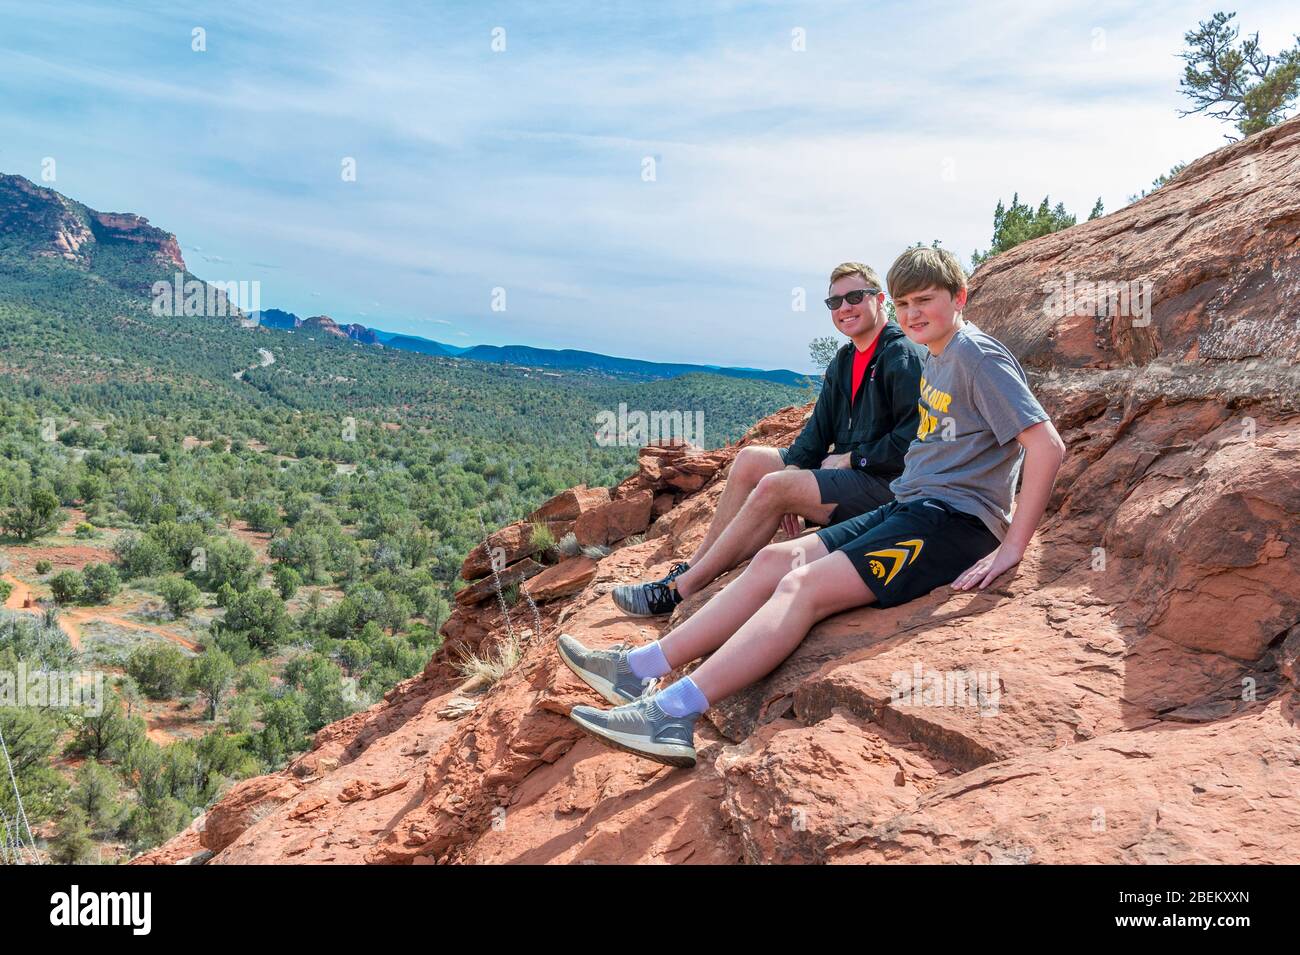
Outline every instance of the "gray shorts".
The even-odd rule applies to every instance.
[[[866,513],[893,501],[894,497],[887,481],[867,472],[846,468],[812,469],[818,485],[821,503],[837,505],[825,526],[834,525]],[[785,461],[786,449],[781,449],[781,457]]]

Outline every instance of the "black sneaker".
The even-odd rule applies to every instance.
[[[667,575],[659,580],[660,582],[666,584],[670,583],[683,573],[689,570],[689,563],[684,561],[674,564]]]
[[[682,600],[675,586],[675,581],[666,582],[656,581],[641,584],[621,585],[613,589],[612,596],[615,604],[626,613],[635,616],[657,616],[671,613]]]

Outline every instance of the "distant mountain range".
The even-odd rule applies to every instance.
[[[147,219],[128,213],[101,213],[21,176],[0,173],[0,253],[17,252],[47,261],[62,262],[106,280],[128,292],[146,294],[155,282],[181,272],[185,280],[203,281],[188,270],[175,235],[150,225]],[[326,314],[303,318],[277,308],[251,313],[262,327],[304,332],[433,356],[652,380],[702,373],[800,386],[806,384],[809,377],[792,371],[644,361],[575,350],[556,350],[520,345],[494,346],[490,345],[458,346],[411,335],[370,328],[356,323],[341,324]]]
[[[356,323],[344,325],[325,315],[304,319],[292,313],[278,309],[266,309],[252,314],[262,326],[284,330],[309,329],[340,338],[349,338],[359,342],[442,357],[460,358],[491,363],[550,368],[654,379],[668,378],[691,373],[709,373],[738,378],[762,380],[797,386],[805,384],[809,376],[786,370],[772,370],[677,363],[665,363],[617,357],[571,349],[558,350],[519,345],[495,346],[491,345],[457,346],[417,336],[369,328]]]

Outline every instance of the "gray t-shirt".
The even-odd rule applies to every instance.
[[[928,497],[939,498],[959,510],[979,517],[999,539],[1003,540],[1010,523],[1013,498],[1024,451],[1014,439],[1028,427],[1050,418],[1029,389],[1024,370],[1005,346],[967,321],[938,357],[927,355],[921,381],[919,429],[904,458],[904,472],[889,485],[901,503]]]

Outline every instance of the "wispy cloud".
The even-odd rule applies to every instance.
[[[1110,210],[1171,165],[1222,145],[1222,128],[1207,119],[1177,117],[1181,35],[1211,11],[1197,3],[953,3],[669,3],[643,7],[594,5],[325,3],[289,10],[262,3],[37,5],[0,0],[0,169],[35,176],[46,156],[58,159],[56,188],[97,208],[137,212],[261,282],[266,305],[332,316],[418,334],[440,324],[473,341],[581,348],[656,359],[803,368],[808,339],[831,331],[824,314],[791,311],[791,289],[806,288],[815,303],[831,266],[850,257],[885,267],[904,246],[937,238],[964,257],[988,242],[997,199],[1050,195],[1083,216],[1099,195]],[[1268,0],[1238,17],[1269,49],[1289,44],[1300,23],[1294,4]],[[492,51],[493,28],[504,28],[505,51]],[[203,28],[206,51],[192,50],[194,29]],[[505,312],[492,309],[498,287],[508,294]]]

